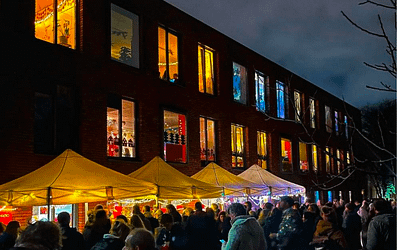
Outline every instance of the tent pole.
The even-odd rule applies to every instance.
[[[47,190],[47,205],[48,221],[50,221],[50,217],[51,201],[52,198],[51,193],[51,187],[48,187]]]

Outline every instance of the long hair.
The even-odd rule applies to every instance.
[[[130,222],[132,227],[135,228],[145,228],[144,224],[142,220],[137,214],[133,214],[131,218],[131,222]]]

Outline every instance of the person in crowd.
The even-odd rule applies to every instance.
[[[21,232],[20,236],[17,239],[13,248],[9,248],[12,250],[25,250],[29,249],[36,250],[34,249],[41,250],[58,250],[62,248],[61,232],[59,227],[53,222],[48,222],[38,221],[33,224],[29,224],[25,230]]]
[[[354,211],[357,213],[362,204],[358,201],[360,200],[355,200],[354,203],[355,206]]]
[[[315,215],[315,220],[314,218],[315,227],[318,223],[320,219],[321,220],[322,219],[319,207],[314,203],[310,203],[312,204],[309,204],[307,212],[308,211],[313,212]]]
[[[188,208],[185,208],[182,214],[182,224],[183,228],[185,228],[187,224],[189,216],[190,217],[193,213],[194,215],[194,210],[190,207],[186,207]]]
[[[213,218],[215,221],[215,216],[216,218],[214,210],[212,208],[208,207],[207,209],[206,207],[206,215]]]
[[[85,226],[84,230],[83,235],[85,242],[85,249],[89,250],[90,249],[99,241],[103,238],[103,235],[108,233],[111,228],[107,214],[105,210],[101,209],[95,211],[95,215],[93,223],[86,226]]]
[[[142,221],[144,225],[147,230],[152,231],[151,223],[150,222],[144,215],[141,211],[139,205],[134,205],[133,208],[133,215],[138,215]]]
[[[391,203],[391,205],[393,213],[397,213],[397,204],[396,200],[392,200]]]
[[[255,219],[259,218],[257,216],[257,213],[255,211],[251,210],[250,210],[248,214],[249,215],[252,217],[254,217]]]
[[[252,209],[252,203],[249,201],[247,201],[243,204],[246,210],[246,214],[249,215],[249,213]]]
[[[267,246],[264,236],[263,230],[255,218],[248,215],[246,209],[243,204],[237,203],[232,203],[228,208],[228,213],[231,218],[231,222],[232,226],[229,232],[228,237],[228,241],[222,243],[222,250],[265,250]]]
[[[305,203],[304,203],[300,206],[300,210],[304,211],[303,212],[307,210],[308,210],[308,206],[312,203],[313,203],[313,200],[310,198],[306,198]]]
[[[299,212],[300,216],[301,218],[303,213],[304,212],[300,209],[300,205],[299,202],[295,201],[293,204],[292,208],[297,211]]]
[[[125,222],[127,224],[128,224],[128,220],[127,217],[121,214],[122,215],[118,215],[116,218],[116,220],[119,220]]]
[[[266,222],[263,227],[264,235],[267,245],[267,249],[269,249],[271,248],[271,244],[272,242],[269,236],[272,233],[277,233],[279,229],[279,227],[282,217],[282,210],[281,210],[278,208],[273,208],[270,213],[270,214],[267,219]]]
[[[261,227],[265,227],[264,226],[266,223],[267,219],[269,215],[269,211],[265,209],[262,209],[259,215],[258,220],[259,223]]]
[[[304,249],[310,249],[309,244],[312,241],[314,233],[316,229],[315,219],[316,215],[315,213],[308,211],[304,211],[304,215],[303,213],[302,218],[303,223],[301,228],[299,240],[300,238],[300,240],[299,244],[302,245]]]
[[[94,208],[95,212],[97,210],[103,210],[104,208],[102,204],[97,204]]]
[[[324,206],[321,209],[322,220],[319,221],[313,236],[313,240],[309,245],[316,246],[323,245],[327,249],[346,249],[347,245],[344,234],[338,227],[336,214],[334,209],[330,207]]]
[[[368,220],[369,216],[369,204],[367,200],[363,200],[362,204],[357,213],[360,217],[361,223],[361,244],[363,248],[365,248],[367,239],[367,235],[368,225],[370,220]]]
[[[390,204],[386,201],[382,199],[378,199],[373,203],[375,215],[370,222],[368,228],[366,250],[379,250],[383,249],[388,250],[396,250],[396,215],[392,211]]]
[[[20,226],[19,222],[17,221],[10,221],[6,227],[5,231],[3,233],[0,237],[0,249],[3,250],[7,250],[14,246],[16,240],[19,232]]]
[[[202,210],[202,202],[195,202],[195,213],[189,217],[186,227],[186,231],[188,238],[187,244],[189,249],[219,249],[220,247],[216,222],[214,219],[214,215],[209,215]],[[214,213],[212,208],[210,212]]]
[[[355,249],[356,250],[360,248],[360,238],[361,224],[361,220],[355,210],[355,205],[352,203],[347,203],[345,206],[345,210],[343,216],[342,228],[345,236],[348,247],[351,250]]]
[[[70,224],[70,214],[67,212],[62,212],[57,215],[57,220],[61,230],[62,238],[62,250],[84,250],[84,239],[82,234],[75,229],[77,228],[71,228],[69,224]]]
[[[333,202],[329,201],[327,202],[326,202],[324,206],[333,207]]]
[[[137,228],[132,230],[132,231],[128,236],[125,241],[125,248],[123,249],[130,250],[154,250],[155,248],[155,242],[152,233],[147,230],[143,228]]]
[[[339,228],[341,228],[343,221],[343,216],[345,208],[345,201],[342,199],[340,199],[335,208],[336,215],[337,217]]]
[[[213,209],[215,216],[215,220],[217,220],[217,218],[221,210],[220,210],[218,205],[216,203],[212,203],[211,206],[212,210]]]
[[[94,245],[91,249],[92,250],[112,250],[121,249],[124,247],[126,238],[130,232],[130,228],[129,227],[126,223],[119,220],[116,220],[113,225],[110,231],[110,234],[104,234],[103,238]]]
[[[296,249],[296,241],[298,240],[302,222],[299,212],[292,208],[294,202],[292,198],[288,196],[282,196],[279,207],[283,210],[281,223],[279,225],[279,229],[277,233],[270,234],[270,238],[273,240],[276,240],[280,249]]]
[[[155,218],[153,217],[151,212],[150,210],[150,206],[146,205],[145,207],[144,205],[144,213],[143,213],[146,219],[148,219],[150,223],[152,229],[152,233],[154,233],[154,229],[158,227],[159,227],[159,221]]]
[[[130,221],[130,225],[132,229],[137,228],[145,228],[145,226],[143,222],[139,216],[140,215],[134,214],[133,214]]]
[[[167,214],[171,214],[172,215],[174,219],[174,223],[180,223],[182,222],[182,218],[178,211],[176,209],[172,204],[168,204],[166,207],[166,212]]]
[[[171,232],[172,226],[174,222],[172,215],[168,214],[162,214],[160,218],[160,227],[156,228],[155,231],[155,236],[154,234],[156,248],[159,249],[166,247],[170,248],[169,247],[171,240]]]
[[[154,218],[155,218],[159,221],[161,217],[161,216],[163,213],[164,212],[160,209],[156,209],[156,212],[155,210],[153,214]]]
[[[221,211],[218,216],[217,227],[219,238],[221,240],[227,241],[228,239],[228,234],[231,227],[230,220],[231,220],[229,216],[227,216],[225,211]]]
[[[0,237],[2,235],[6,228],[5,224],[1,222],[0,223]]]

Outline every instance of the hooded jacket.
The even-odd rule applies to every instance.
[[[241,215],[243,216],[238,216],[231,222],[232,226],[229,232],[228,237],[228,242],[222,244],[222,250],[264,250],[267,248],[263,230],[255,218],[247,215]]]

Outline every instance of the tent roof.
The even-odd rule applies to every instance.
[[[191,177],[193,178],[207,183],[209,183],[221,187],[225,187],[225,195],[243,195],[243,193],[247,193],[246,188],[251,188],[251,193],[255,193],[255,191],[259,192],[264,186],[255,183],[244,179],[231,173],[225,169],[216,164],[212,162],[207,165],[207,166],[197,173]]]
[[[38,169],[10,182],[0,185],[0,204],[10,204],[16,206],[39,205],[43,205],[47,204],[47,194],[48,188],[51,188],[52,204],[66,204],[107,200],[106,188],[108,190],[109,196],[117,199],[137,197],[144,197],[155,193],[156,189],[155,185],[141,180],[135,180],[123,174],[91,161],[71,150],[67,149],[63,153],[47,164]],[[112,196],[109,194],[111,189],[107,187],[112,187]]]
[[[258,184],[263,185],[268,187],[272,187],[272,195],[284,195],[288,193],[288,187],[291,193],[305,193],[305,187],[288,181],[281,178],[263,169],[255,164],[249,168],[245,171],[238,175],[246,180],[250,180]]]
[[[157,156],[141,168],[128,175],[128,176],[147,181],[157,185],[159,188],[159,194],[158,198],[163,199],[189,199],[212,198],[216,198],[220,197],[222,193],[222,188],[196,180],[180,172]]]

